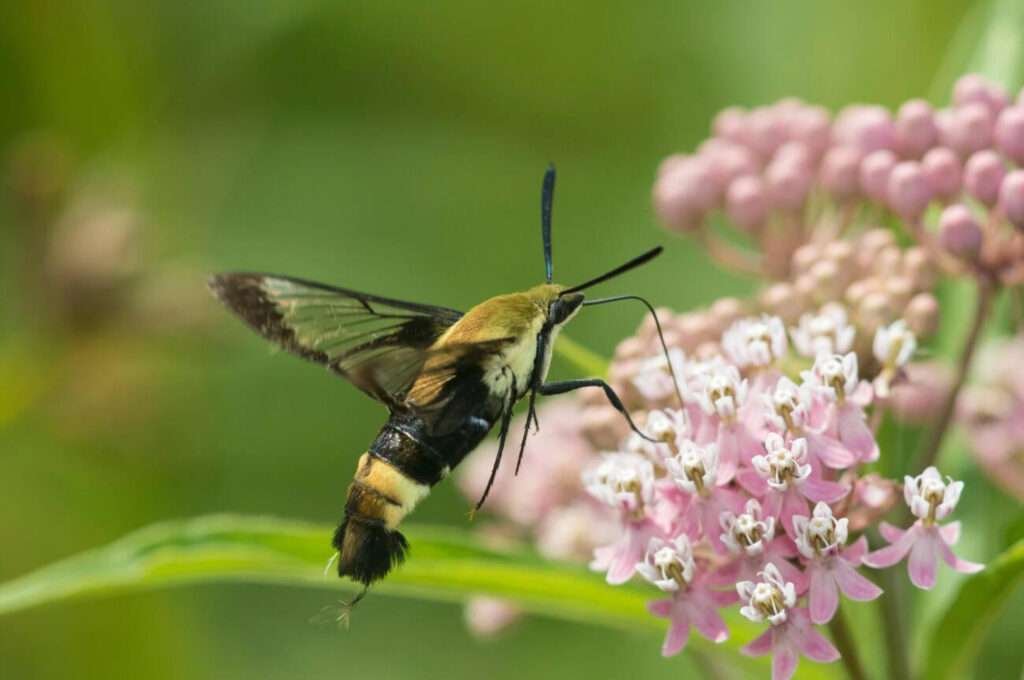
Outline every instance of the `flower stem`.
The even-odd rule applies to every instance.
[[[916,463],[909,471],[915,474],[935,463],[952,420],[958,396],[964,384],[985,323],[991,311],[997,285],[991,278],[978,276],[978,290],[973,319],[958,362],[954,383],[947,395],[931,435],[923,444],[915,459]]]
[[[851,680],[866,680],[866,676],[857,651],[856,643],[846,622],[841,607],[829,622],[828,626],[835,644],[841,655],[841,659]]]
[[[711,256],[722,265],[737,272],[754,276],[759,276],[763,275],[761,258],[747,250],[733,246],[727,241],[706,230],[701,230],[698,234],[699,239]]]
[[[905,585],[906,581],[902,579],[895,569],[890,568],[878,572],[885,595],[878,599],[879,605],[878,610],[881,620],[887,652],[888,678],[910,678],[910,671],[908,653],[908,644],[905,615],[905,607],[909,607]]]

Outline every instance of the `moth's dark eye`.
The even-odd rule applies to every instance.
[[[578,293],[556,298],[551,304],[549,310],[549,317],[552,323],[557,325],[563,323],[569,319],[569,318],[583,302],[584,296]]]

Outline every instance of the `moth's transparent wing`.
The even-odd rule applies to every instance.
[[[456,310],[395,300],[289,277],[249,273],[230,273],[214,276],[209,283],[214,294],[256,331],[290,352],[328,367],[374,398],[394,407],[402,404],[411,385],[423,370],[431,345],[463,315]]]

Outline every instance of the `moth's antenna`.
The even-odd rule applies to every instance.
[[[581,304],[584,306],[597,305],[626,300],[635,300],[640,302],[646,306],[654,320],[658,337],[662,348],[673,383],[674,389],[680,404],[680,408],[685,408],[683,397],[679,384],[678,376],[676,375],[663,333],[662,328],[654,307],[648,300],[636,295],[619,295],[605,298],[586,300]]]
[[[546,283],[551,283],[553,279],[553,271],[551,225],[553,200],[556,175],[555,165],[550,163],[543,177],[541,201],[541,215],[542,237],[545,266]]]
[[[657,246],[613,269],[601,275],[580,284],[564,290],[559,293],[560,296],[580,291],[615,277],[647,262],[660,254],[664,248]]]

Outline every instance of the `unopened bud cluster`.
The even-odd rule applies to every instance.
[[[712,137],[701,144],[694,153],[670,156],[661,164],[653,191],[655,209],[662,222],[673,231],[700,234],[709,244],[709,251],[728,265],[745,265],[772,279],[790,281],[799,296],[848,285],[854,278],[844,270],[848,258],[859,254],[856,232],[874,227],[893,215],[937,264],[950,272],[982,272],[1006,283],[1017,283],[1024,277],[1024,119],[1024,96],[1014,101],[1002,87],[974,74],[957,80],[949,107],[937,109],[922,99],[909,100],[893,111],[877,105],[850,105],[833,116],[826,110],[791,98],[752,110],[726,109],[715,118]],[[710,225],[720,217],[747,237],[752,250],[744,255],[718,239]],[[818,246],[792,258],[806,243]],[[903,285],[894,292],[897,299],[908,292]],[[788,297],[779,292],[772,296],[776,302]],[[900,276],[915,276],[904,268]],[[928,288],[917,281],[917,291]]]

